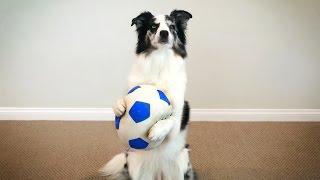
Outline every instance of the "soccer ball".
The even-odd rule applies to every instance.
[[[128,147],[132,149],[139,150],[147,150],[156,147],[163,142],[151,142],[147,137],[149,129],[164,115],[166,115],[171,112],[171,108],[169,99],[163,91],[151,85],[140,85],[132,88],[124,98],[126,106],[126,110],[125,114],[121,117],[115,117],[115,127],[118,135],[121,141]]]

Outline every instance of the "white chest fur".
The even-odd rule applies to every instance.
[[[136,60],[133,65],[132,70],[129,76],[129,83],[128,81],[129,88],[141,84],[150,84],[154,85],[167,92],[173,102],[173,105],[181,104],[184,100],[184,95],[187,81],[185,67],[185,60],[179,56],[175,55],[173,51],[167,48],[163,48],[154,51],[147,56],[143,54],[138,56]]]

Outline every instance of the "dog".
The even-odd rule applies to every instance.
[[[152,84],[164,90],[169,96],[171,100],[173,109],[172,113],[165,118],[158,121],[149,129],[148,134],[149,140],[158,142],[163,141],[159,147],[146,151],[128,151],[119,154],[114,157],[100,170],[101,174],[109,179],[155,180],[180,180],[187,179],[191,180],[196,179],[196,176],[189,159],[189,150],[186,144],[187,128],[190,110],[188,102],[185,99],[185,92],[187,80],[185,64],[185,58],[187,57],[186,44],[186,30],[188,20],[193,17],[189,12],[182,10],[174,10],[168,15],[161,15],[155,16],[151,13],[147,11],[142,13],[133,19],[131,26],[135,25],[138,37],[136,52],[137,58],[134,63],[128,79],[128,84],[129,88],[143,84]],[[116,116],[121,116],[126,110],[126,106],[122,97],[116,103],[113,109]]]

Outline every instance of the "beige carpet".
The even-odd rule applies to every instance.
[[[189,132],[189,140],[191,151],[191,159],[200,179],[320,179],[320,123],[291,123],[235,122],[192,122]],[[76,122],[46,121],[0,121],[0,179],[98,179],[96,171],[114,155],[119,152],[122,148],[117,139],[112,122]]]

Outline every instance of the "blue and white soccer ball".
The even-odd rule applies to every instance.
[[[171,112],[170,102],[168,97],[162,90],[158,89],[154,86],[150,85],[138,85],[140,86],[133,87],[124,98],[126,105],[126,110],[125,114],[121,117],[115,117],[115,126],[119,137],[122,142],[127,146],[133,149],[142,149],[147,150],[156,147],[163,142],[150,142],[147,137],[149,129],[165,114],[167,114]]]

